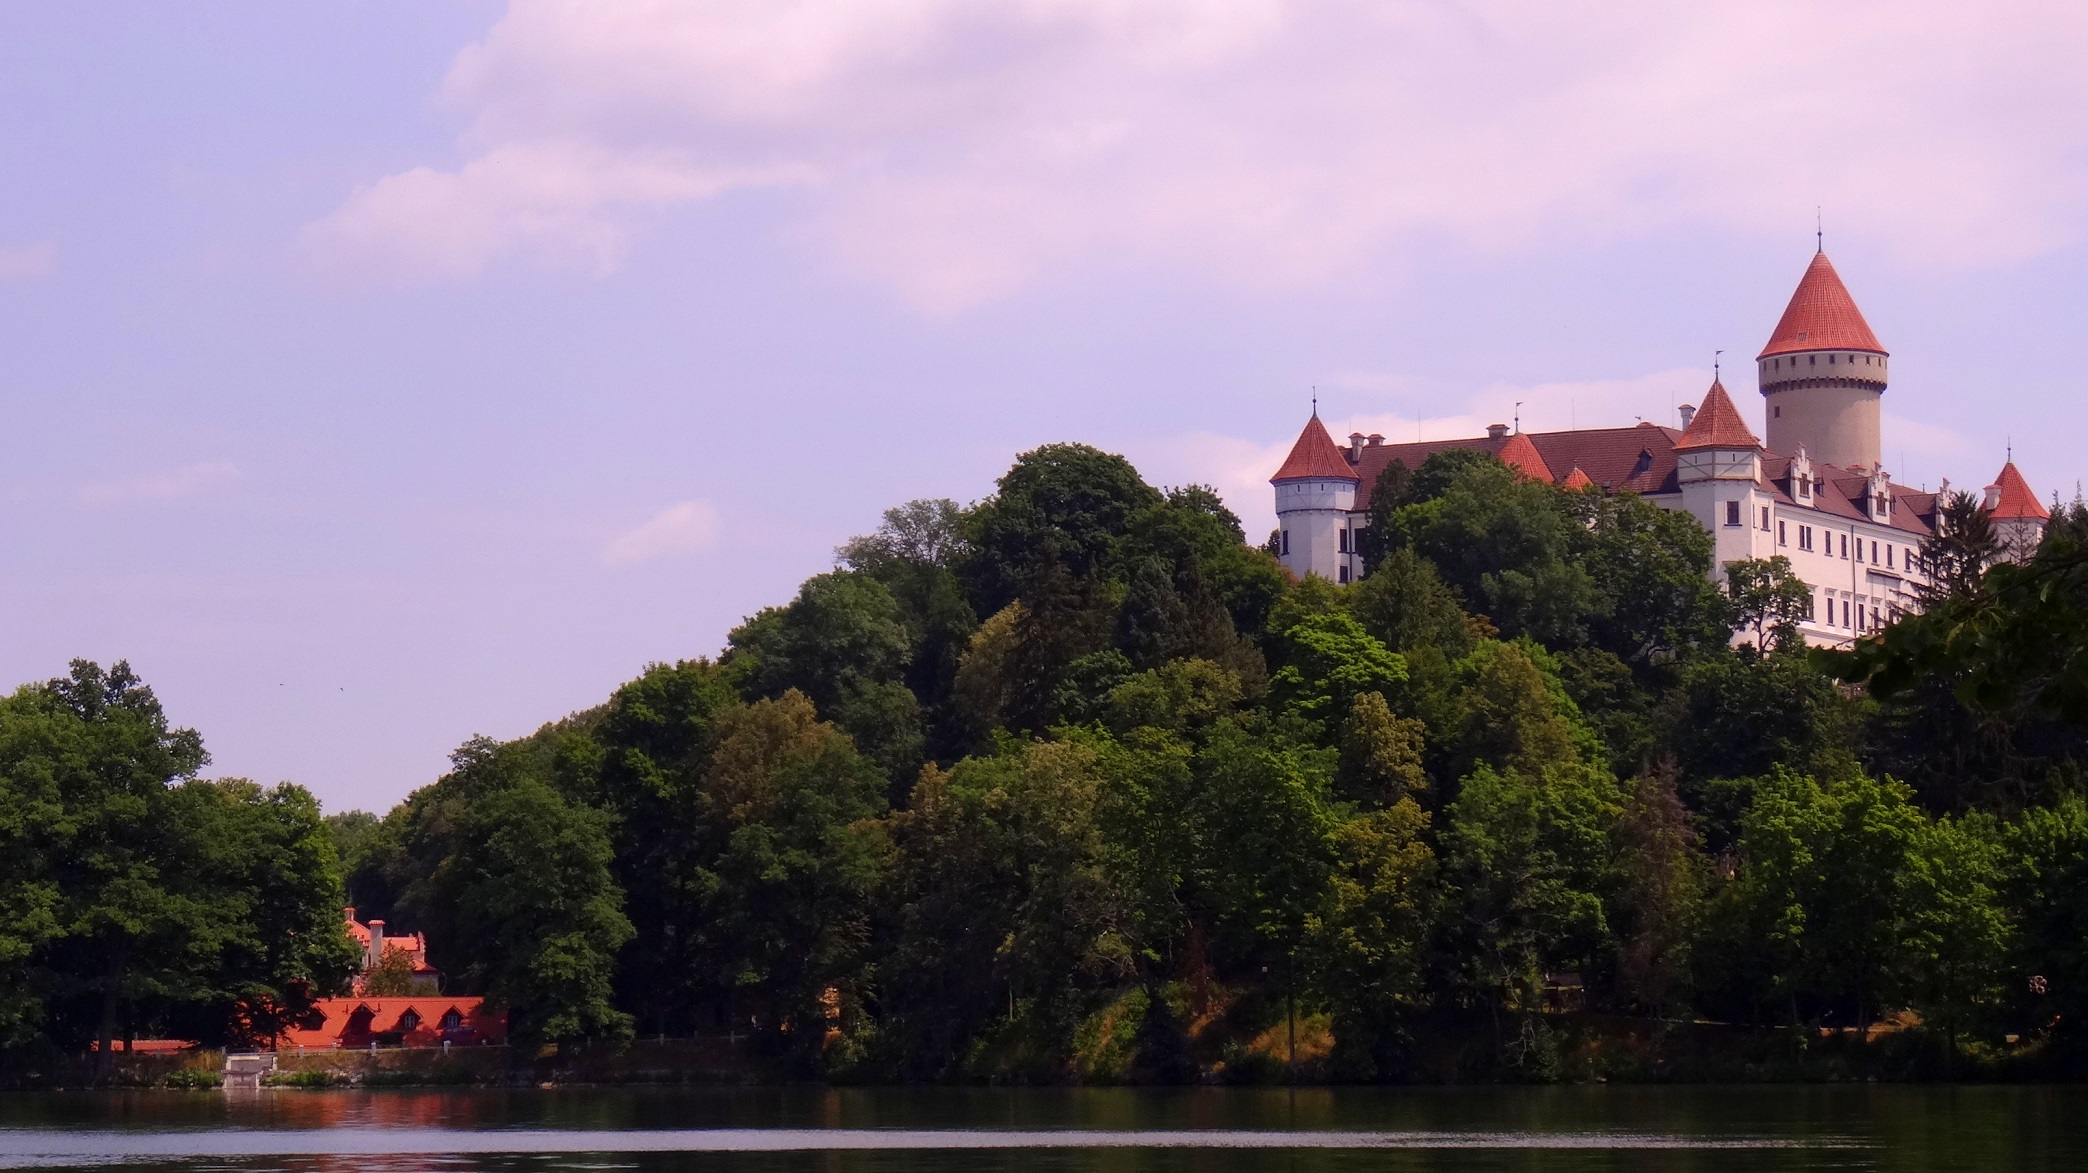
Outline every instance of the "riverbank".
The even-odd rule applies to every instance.
[[[1948,1059],[1938,1039],[1916,1029],[1880,1029],[1861,1039],[1854,1031],[1745,1026],[1563,1012],[1509,1020],[1435,1021],[1421,1024],[1390,1070],[1362,1078],[1344,1066],[1325,1017],[1312,1016],[1192,1048],[1174,1082],[1242,1086],[1398,1084],[1661,1084],[2003,1082],[2070,1078],[2036,1047],[1977,1048]],[[802,1069],[767,1057],[745,1038],[640,1039],[619,1046],[281,1051],[264,1085],[281,1088],[492,1087],[664,1085],[775,1085],[807,1082]],[[93,1087],[203,1089],[218,1087],[225,1061],[222,1051],[117,1054],[112,1070],[99,1079],[92,1056],[50,1056],[0,1065],[0,1089],[25,1090]],[[983,1056],[959,1082],[986,1085],[1130,1086],[1170,1082],[1151,1078],[1130,1037],[1105,1030],[1092,1033],[1063,1067],[1045,1070],[1014,1052]],[[863,1085],[897,1084],[869,1063],[831,1064],[827,1082]]]

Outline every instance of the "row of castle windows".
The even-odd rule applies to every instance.
[[[1916,568],[1916,550],[1912,547],[1901,547],[1897,553],[1893,543],[1868,540],[1868,559],[1865,555],[1865,538],[1855,540],[1853,561],[1861,563],[1879,564],[1882,556],[1882,565],[1894,569],[1899,554],[1903,553],[1905,567],[1910,571]],[[1736,527],[1741,525],[1741,501],[1728,499],[1725,503],[1725,526]],[[1814,526],[1800,525],[1798,529],[1798,549],[1805,551],[1814,551]],[[1789,546],[1788,522],[1775,521],[1778,546]],[[1771,515],[1769,506],[1761,506],[1758,527],[1765,532],[1771,528]],[[1840,558],[1851,559],[1850,534],[1840,534]],[[1833,555],[1834,534],[1827,534],[1828,552]]]
[[[1834,365],[1838,357],[1843,358],[1850,365],[1855,365],[1859,356],[1854,354],[1839,356],[1828,353],[1827,358],[1829,365]],[[1880,356],[1866,354],[1861,356],[1865,365],[1875,365],[1874,360]],[[1786,359],[1780,357],[1772,359],[1772,369],[1781,369]],[[1819,357],[1817,354],[1808,354],[1807,365],[1816,365]],[[1797,364],[1797,355],[1789,358],[1790,365],[1794,368]]]
[[[1823,625],[1861,631],[1876,631],[1899,618],[1899,608],[1893,606],[1881,612],[1874,599],[1868,608],[1862,600],[1853,600],[1846,598],[1839,600],[1839,613],[1837,621],[1837,601],[1830,592],[1822,591],[1822,599],[1809,602],[1807,621],[1818,623],[1819,602],[1824,601],[1826,616]]]

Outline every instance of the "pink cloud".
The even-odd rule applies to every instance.
[[[840,266],[936,312],[965,308],[1069,265],[1129,258],[1248,288],[1295,288],[1395,272],[1415,243],[1442,236],[1482,250],[1513,251],[1550,238],[1613,239],[1693,221],[1788,232],[1825,204],[1832,230],[1877,238],[1911,265],[1960,266],[2019,259],[2078,240],[2088,184],[2088,91],[2075,64],[2088,48],[2088,9],[2022,0],[1973,7],[1904,2],[1562,5],[1533,0],[1467,3],[1253,0],[1219,5],[1181,0],[774,0],[770,3],[516,0],[488,35],[456,58],[445,96],[470,122],[463,165],[377,178],[320,229],[367,263],[458,276],[507,257],[613,268],[639,210],[698,202],[728,189],[788,182],[812,187],[801,238]],[[439,206],[441,234],[417,226],[416,208]]]

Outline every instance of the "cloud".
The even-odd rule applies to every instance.
[[[962,0],[513,0],[502,19],[453,61],[444,98],[470,122],[457,168],[412,168],[361,187],[314,232],[361,265],[413,275],[464,276],[504,258],[602,271],[616,266],[645,215],[752,187],[799,188],[797,239],[930,310],[954,310],[1002,295],[1058,268],[1099,260],[1170,265],[1249,289],[1287,289],[1396,271],[1415,251],[1448,242],[1485,252],[1643,236],[1684,224],[1787,233],[1825,204],[1830,230],[1872,238],[1914,267],[2016,261],[2081,239],[2088,184],[2088,8],[2043,0],[1953,6],[1936,0],[1766,0],[1746,5],[1682,5],[1646,0],[1567,6],[1544,0],[1014,0],[987,6]]]
[[[424,167],[386,177],[358,189],[336,213],[306,229],[305,242],[317,260],[331,268],[415,277],[457,277],[475,273],[497,260],[516,255],[550,267],[605,273],[621,265],[631,236],[626,218],[631,211],[707,197],[734,186],[787,183],[803,178],[803,169],[710,167],[679,152],[660,150],[613,152],[578,141],[508,144],[486,152],[453,173]]]
[[[616,537],[605,546],[602,553],[603,562],[611,565],[644,563],[660,558],[703,551],[712,547],[719,536],[720,520],[716,509],[704,499],[679,502],[661,511],[642,524]]]
[[[56,243],[45,242],[32,245],[13,247],[0,247],[0,281],[29,281],[44,277],[54,270],[57,258]]]
[[[167,473],[145,474],[118,481],[90,485],[80,491],[80,499],[85,505],[106,506],[170,500],[197,496],[230,484],[240,478],[240,470],[230,461],[211,461],[191,464]]]

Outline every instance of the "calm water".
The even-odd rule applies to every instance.
[[[692,1089],[409,1092],[267,1090],[260,1093],[41,1094],[0,1097],[0,1167],[190,1170],[436,1171],[579,1170],[867,1173],[986,1170],[1121,1173],[1149,1170],[1327,1173],[1355,1171],[1606,1170],[1755,1171],[1838,1170],[2088,1170],[2088,1088],[1846,1087],[1238,1090],[962,1090]]]

